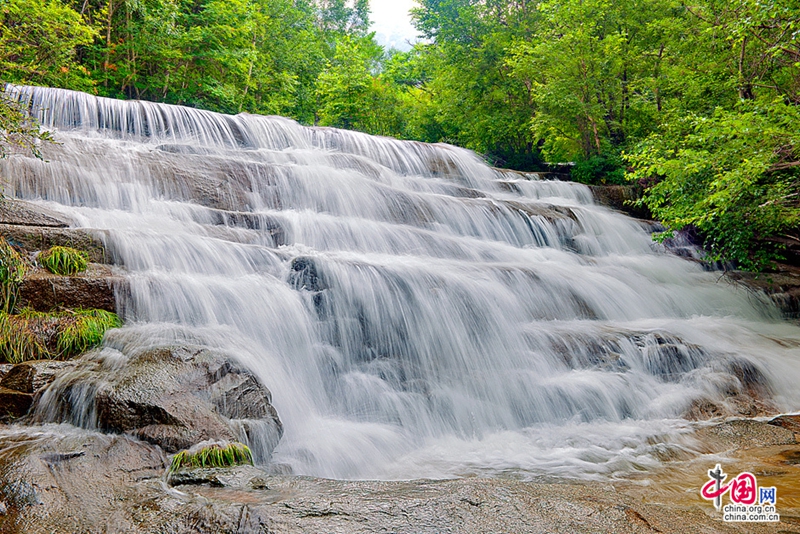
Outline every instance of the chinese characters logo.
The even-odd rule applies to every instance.
[[[722,471],[719,463],[714,469],[708,471],[709,480],[701,489],[701,494],[704,499],[713,501],[717,510],[723,510],[723,520],[727,522],[775,522],[780,521],[780,516],[776,511],[777,491],[775,487],[759,487],[755,476],[748,472],[742,472],[725,484],[728,475]],[[727,493],[731,503],[722,507],[722,497]]]

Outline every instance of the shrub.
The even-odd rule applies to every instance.
[[[23,259],[17,251],[2,237],[0,237],[0,299],[2,299],[0,309],[5,313],[11,313],[16,303],[18,289],[27,271],[27,267]]]
[[[69,275],[73,275],[86,270],[89,258],[87,253],[70,247],[55,246],[47,250],[39,253],[38,260],[44,268],[53,273],[64,276]]]
[[[570,174],[572,181],[593,185],[607,184],[612,185],[620,185],[626,183],[624,162],[618,155],[612,154],[603,154],[590,157],[590,158],[577,161],[573,167]]]
[[[227,467],[246,464],[253,465],[252,453],[246,445],[239,443],[215,443],[208,445],[202,446],[195,450],[190,449],[179,452],[173,458],[171,465],[169,469],[169,473],[173,473],[181,468],[188,467],[196,468],[215,467]]]

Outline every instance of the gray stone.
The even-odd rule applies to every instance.
[[[92,308],[101,309],[113,312],[117,312],[117,291],[124,291],[126,282],[123,277],[115,274],[108,267],[91,263],[86,271],[73,276],[61,276],[50,273],[43,269],[37,269],[25,278],[20,288],[20,297],[19,306],[28,307],[38,311],[48,311],[61,307],[74,309],[81,308]]]
[[[11,225],[26,226],[59,227],[65,227],[69,226],[71,221],[59,213],[37,205],[25,201],[4,197],[0,197],[0,222]]]
[[[64,375],[42,398],[43,405],[36,420],[57,422],[78,420],[87,410],[86,403],[90,403],[97,427],[108,432],[128,433],[172,452],[187,448],[206,440],[240,440],[259,443],[253,450],[260,460],[267,461],[283,432],[281,421],[272,405],[270,392],[254,375],[223,355],[208,350],[174,347],[148,350],[130,356],[124,365],[106,369],[101,361],[91,354],[78,359],[74,372]]]
[[[67,369],[71,369],[76,365],[72,362],[67,361],[45,360],[39,361],[31,361],[13,365],[6,375],[0,381],[0,386],[12,390],[31,394],[35,394],[41,391],[53,381],[57,375]]]
[[[105,232],[101,230],[91,230],[76,228],[58,228],[43,226],[20,226],[2,223],[0,218],[0,234],[13,245],[18,246],[29,251],[37,251],[44,250],[53,246],[67,246],[81,250],[88,254],[90,261],[97,263],[109,263],[109,259],[102,241],[99,237]]]

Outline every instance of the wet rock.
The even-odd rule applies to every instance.
[[[4,224],[22,226],[61,227],[65,227],[69,226],[71,221],[59,213],[29,202],[10,198],[0,197],[0,221]]]
[[[12,368],[0,382],[0,387],[16,391],[27,393],[33,393],[33,380],[34,370],[32,366],[27,364],[20,364],[12,367]]]
[[[589,187],[593,195],[596,202],[601,205],[615,209],[636,218],[643,219],[653,219],[652,215],[647,207],[635,206],[631,204],[640,199],[642,195],[642,187],[634,185],[590,185]]]
[[[253,230],[258,230],[269,235],[276,247],[287,244],[286,231],[276,218],[262,214],[211,209],[209,212],[212,217],[212,223],[216,225],[221,225],[248,229]]]
[[[712,444],[715,450],[749,449],[779,445],[790,445],[796,443],[793,432],[787,429],[764,422],[747,419],[738,419],[723,422],[717,425],[698,430],[696,434],[705,442]]]
[[[8,421],[20,418],[26,415],[30,409],[33,403],[33,395],[5,388],[0,386],[0,421]]]
[[[116,291],[124,290],[125,280],[122,276],[116,275],[107,267],[91,263],[86,271],[73,276],[61,276],[50,273],[43,269],[37,269],[24,280],[20,289],[20,305],[39,311],[48,311],[61,307],[76,309],[81,308],[94,308],[115,312],[117,308]]]
[[[268,489],[267,479],[270,474],[266,471],[254,466],[245,465],[223,468],[191,468],[181,469],[169,474],[168,483],[173,486],[192,485],[208,485],[214,487],[221,487],[243,489]]]
[[[328,286],[319,274],[315,260],[308,257],[297,257],[292,261],[289,282],[295,289],[312,291],[317,292],[328,288]]]
[[[36,427],[22,430],[0,427],[0,500],[6,507],[6,514],[0,513],[0,532],[50,533],[57,532],[193,533],[198,532],[362,533],[381,532],[428,534],[451,532],[567,532],[577,534],[604,532],[626,534],[654,532],[673,533],[696,532],[774,532],[774,527],[724,523],[708,509],[709,504],[687,506],[687,501],[670,501],[664,492],[653,497],[658,485],[590,482],[532,483],[514,479],[470,478],[440,481],[344,481],[272,475],[257,467],[244,466],[228,469],[184,471],[174,478],[175,489],[163,484],[167,463],[159,448],[121,436],[111,436],[63,427]],[[790,521],[779,526],[788,532],[797,530]],[[694,482],[681,479],[682,487],[694,487]]]
[[[753,363],[747,360],[739,358],[732,361],[728,364],[728,371],[738,379],[745,393],[753,398],[762,399],[771,395],[771,387],[767,378],[761,370]]]
[[[0,218],[0,234],[8,240],[11,244],[30,251],[44,250],[53,246],[67,246],[87,252],[91,262],[104,264],[110,262],[102,241],[98,237],[104,231],[69,228],[57,228],[41,226],[17,226],[3,223]]]
[[[0,380],[2,380],[14,366],[13,364],[4,363],[0,363]]]
[[[790,415],[782,415],[775,418],[769,421],[768,424],[784,428],[796,434],[800,434],[800,414],[792,414]]]
[[[122,509],[130,504],[129,499],[133,485],[143,481],[160,479],[166,469],[167,461],[162,451],[156,447],[124,436],[110,436],[63,426],[0,429],[0,499],[5,504],[5,513],[0,515],[0,532],[48,533],[53,532],[139,532],[138,527],[130,522]],[[146,498],[134,506],[146,505]]]
[[[219,413],[230,419],[259,419],[268,418],[278,420],[277,412],[271,404],[271,392],[265,387],[252,375],[248,373],[229,373],[221,378],[211,386],[211,401]]]
[[[720,403],[705,397],[693,399],[688,410],[684,413],[684,417],[692,421],[701,421],[723,416],[726,415],[726,410]]]
[[[769,399],[754,398],[739,392],[734,392],[722,400],[714,400],[704,397],[694,399],[683,416],[691,421],[701,421],[721,417],[741,416],[750,417],[756,417],[774,414],[777,410]]]
[[[767,296],[780,310],[786,319],[800,320],[800,267],[783,264],[778,264],[776,272],[769,273],[753,273],[738,271],[728,273],[728,277],[735,283],[744,286],[750,290]]]
[[[253,451],[263,462],[268,459],[282,434],[282,424],[271,402],[271,394],[256,377],[225,356],[207,350],[182,347],[148,350],[130,356],[124,365],[105,366],[104,361],[91,354],[79,359],[74,372],[64,374],[42,398],[42,404],[53,403],[44,413],[57,414],[46,416],[45,420],[72,421],[86,411],[85,402],[92,402],[97,427],[106,431],[128,433],[173,452],[206,440],[240,440],[246,443],[259,442]]]
[[[25,393],[35,394],[41,391],[53,381],[57,375],[65,370],[74,368],[75,363],[66,361],[43,360],[22,363],[14,365],[0,382],[0,387],[4,387],[8,389]]]

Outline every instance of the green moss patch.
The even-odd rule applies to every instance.
[[[37,259],[42,266],[52,273],[64,276],[73,275],[85,271],[88,266],[89,258],[87,253],[70,247],[58,246],[54,246],[47,250],[39,253]]]
[[[179,452],[173,458],[169,471],[173,473],[182,468],[213,468],[229,467],[239,465],[253,465],[251,450],[246,445],[239,443],[216,443],[200,447],[196,450],[190,449]]]

